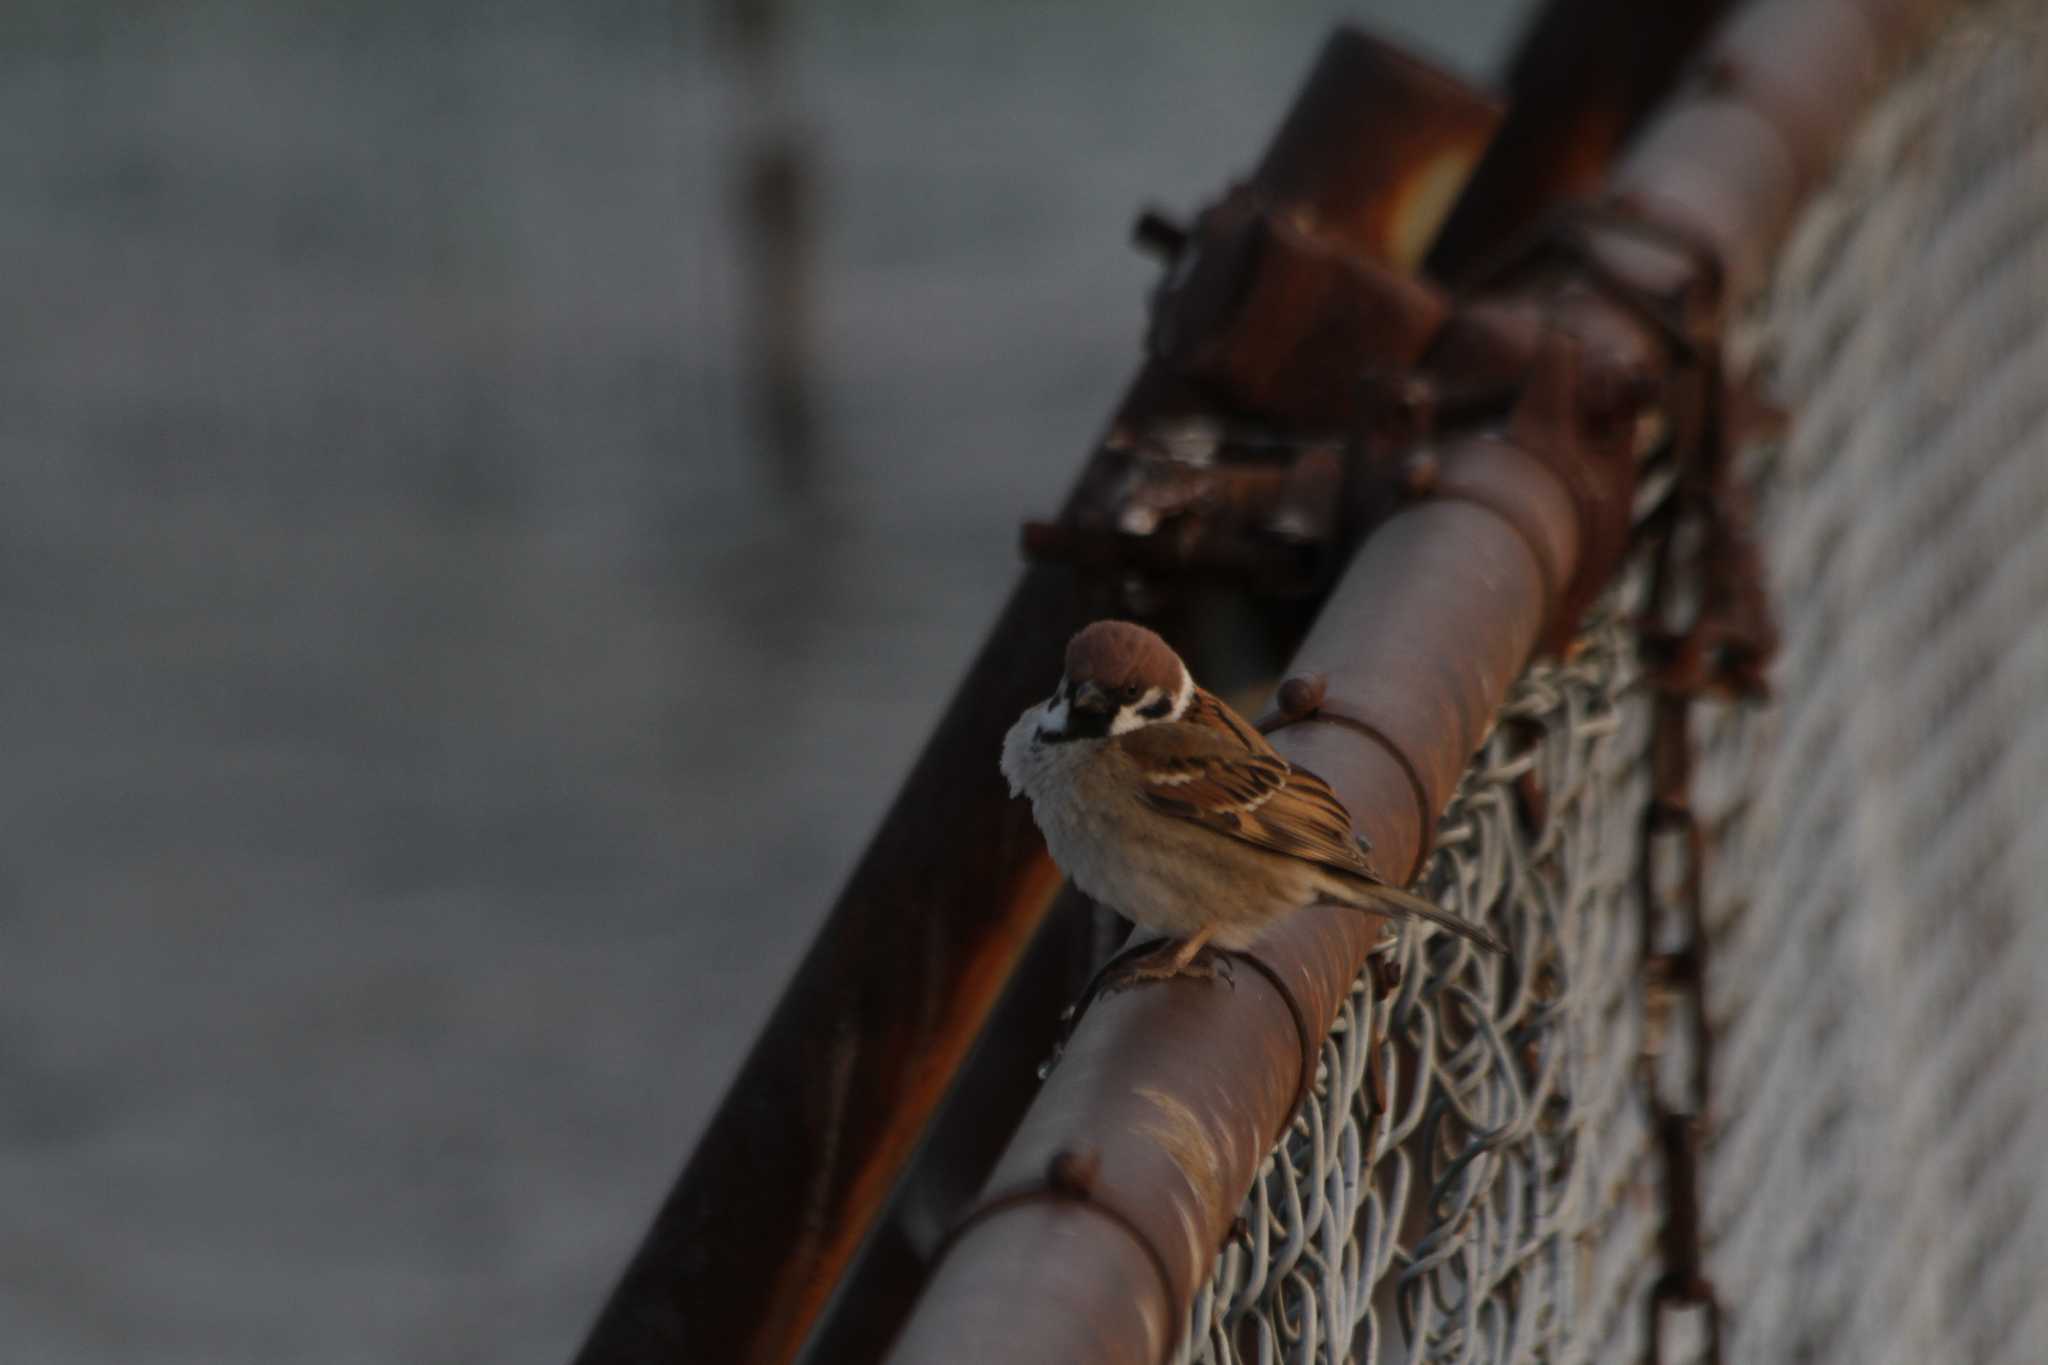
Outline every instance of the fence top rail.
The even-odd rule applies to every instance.
[[[1605,212],[1568,223],[1562,250],[1521,251],[1448,321],[1431,354],[1439,367],[1523,375],[1523,393],[1503,430],[1444,442],[1434,496],[1405,505],[1370,534],[1324,606],[1292,670],[1324,679],[1325,707],[1275,735],[1275,746],[1332,782],[1391,873],[1413,872],[1426,852],[1435,817],[1592,552],[1603,582],[1621,558],[1579,485],[1621,453],[1632,492],[1638,432],[1716,421],[1725,390],[1699,357],[1731,307],[1759,286],[1778,241],[1892,63],[1914,50],[1946,6],[1885,0],[1760,0],[1714,34],[1696,78],[1658,109],[1604,183]],[[1251,951],[1264,967],[1227,992],[1168,985],[1126,992],[1089,1009],[987,1185],[992,1206],[952,1242],[890,1358],[896,1361],[1162,1361],[1173,1350],[1190,1305],[1310,1067],[1295,1020],[1325,1030],[1373,946],[1370,925],[1352,912],[1309,910],[1281,923]]]

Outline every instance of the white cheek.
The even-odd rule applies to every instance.
[[[1143,727],[1148,721],[1137,713],[1137,706],[1128,706],[1119,710],[1108,730],[1109,735],[1121,735]]]
[[[1064,699],[1056,699],[1047,703],[1044,709],[1044,718],[1043,728],[1052,733],[1063,733],[1066,728],[1068,705]]]

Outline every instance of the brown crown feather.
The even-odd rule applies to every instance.
[[[1105,619],[1085,627],[1072,638],[1066,650],[1065,673],[1071,683],[1093,682],[1111,692],[1131,685],[1141,690],[1157,686],[1170,694],[1180,686],[1184,671],[1180,658],[1157,633],[1135,623]]]

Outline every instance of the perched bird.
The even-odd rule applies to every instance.
[[[1241,949],[1280,914],[1317,902],[1335,903],[1389,916],[1416,915],[1497,951],[1499,942],[1427,901],[1383,883],[1368,863],[1347,810],[1324,780],[1282,758],[1256,729],[1215,696],[1197,686],[1179,656],[1155,633],[1134,623],[1101,620],[1083,629],[1068,644],[1060,686],[1045,703],[1027,709],[1005,737],[1000,765],[1014,795],[1026,795],[1054,859],[1085,893],[1143,927],[1179,939],[1178,949],[1130,972],[1140,980],[1213,973],[1193,965],[1206,944]]]

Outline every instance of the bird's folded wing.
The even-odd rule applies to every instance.
[[[1182,722],[1210,730],[1236,741],[1239,746],[1255,754],[1278,758],[1277,753],[1265,736],[1218,697],[1204,689],[1196,687]]]
[[[1220,731],[1194,722],[1149,725],[1122,735],[1118,742],[1139,767],[1141,799],[1157,811],[1203,825],[1268,850],[1322,864],[1353,875],[1373,875],[1354,840],[1350,815],[1323,779],[1291,765],[1270,749],[1256,753]]]

